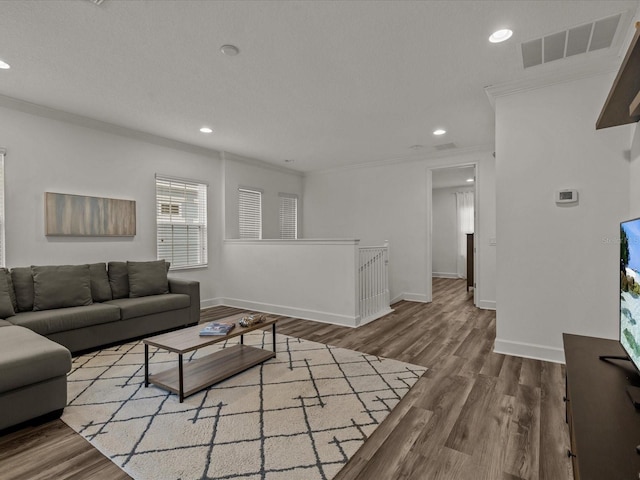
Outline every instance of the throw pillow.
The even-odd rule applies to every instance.
[[[163,259],[158,261],[138,262],[127,262],[129,280],[130,296],[131,298],[168,293],[168,284],[166,263]]]
[[[34,311],[77,306],[83,306],[92,304],[90,274],[89,265],[38,266],[32,266],[34,289]]]
[[[12,280],[10,271],[5,268],[0,268],[0,274],[4,274],[6,277],[9,293],[10,298],[14,312],[18,311],[17,301],[15,292]]]
[[[30,267],[16,267],[11,270],[11,275],[17,302],[18,312],[29,311],[33,311],[34,295],[34,288],[33,275]]]
[[[104,302],[112,299],[112,293],[106,267],[106,263],[96,263],[94,264],[89,264],[90,276],[90,282],[92,298],[94,302]]]
[[[108,262],[108,277],[113,299],[125,298],[129,297],[129,283],[127,266],[127,262]]]
[[[7,278],[6,272],[0,272],[0,318],[7,318],[15,315],[15,311],[12,304],[10,295],[9,290],[9,284]]]

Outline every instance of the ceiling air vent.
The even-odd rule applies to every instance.
[[[619,25],[622,14],[618,14],[613,16],[601,19],[593,22],[522,43],[521,48],[524,69],[534,66],[601,49],[610,48]]]
[[[435,145],[434,148],[439,151],[444,150],[452,149],[456,148],[456,145],[452,142],[443,144],[437,145]]]

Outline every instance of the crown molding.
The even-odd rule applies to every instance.
[[[302,176],[301,172],[271,164],[261,160],[244,157],[228,152],[224,152],[213,149],[191,144],[170,138],[88,117],[3,95],[0,95],[0,106],[9,109],[33,115],[60,121],[83,127],[137,140],[152,144],[170,148],[221,160],[225,158],[264,168],[286,173]]]
[[[73,124],[78,126],[92,129],[153,144],[220,160],[228,159],[271,170],[303,176],[301,172],[265,162],[266,161],[245,157],[228,152],[224,152],[210,148],[203,147],[147,132],[77,114],[4,95],[0,95],[0,107],[6,108],[29,114]]]
[[[224,239],[224,244],[235,245],[296,245],[300,246],[309,245],[359,245],[361,239],[336,239],[330,238],[324,239],[320,238],[320,239],[313,238],[309,239],[305,238],[306,239],[285,240],[281,239]]]
[[[485,92],[493,109],[495,109],[495,99],[501,97],[534,90],[546,87],[575,81],[600,75],[616,72],[620,68],[621,57],[604,57],[597,62],[583,63],[577,64],[569,68],[564,67],[562,70],[555,68],[552,70],[522,79],[497,84],[484,87]]]
[[[303,172],[267,162],[262,160],[243,156],[229,152],[223,151],[221,153],[223,161],[232,161],[252,166],[274,171],[281,173],[291,174],[299,177],[303,177]]]
[[[91,129],[138,140],[157,145],[215,158],[220,158],[220,152],[217,150],[199,146],[162,136],[85,116],[30,102],[9,96],[0,95],[0,106],[9,109],[33,115],[60,121]]]
[[[635,32],[635,23],[640,17],[640,2],[636,8],[621,12],[621,25],[616,34],[611,46],[608,50],[589,52],[584,56],[552,62],[535,67],[539,73],[532,74],[526,78],[487,86],[484,89],[491,105],[495,110],[495,99],[500,97],[529,91],[549,86],[561,84],[601,75],[618,72],[628,46]]]
[[[304,176],[319,175],[359,169],[385,166],[397,164],[404,164],[429,161],[467,156],[475,154],[488,153],[493,153],[495,149],[494,144],[484,144],[476,146],[460,148],[456,148],[442,151],[429,152],[418,155],[413,155],[409,157],[399,157],[378,161],[366,162],[344,166],[340,166],[304,172]]]

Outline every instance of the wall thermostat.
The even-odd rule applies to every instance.
[[[556,192],[555,200],[557,204],[563,204],[578,203],[578,191],[574,189],[572,190],[560,190]]]

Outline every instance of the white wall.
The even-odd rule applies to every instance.
[[[289,169],[272,167],[267,164],[261,165],[256,161],[233,155],[228,153],[224,153],[225,199],[225,239],[239,239],[239,224],[238,187],[251,187],[262,190],[262,226],[264,239],[278,239],[280,235],[279,230],[279,193],[298,194],[298,237],[302,239],[301,223],[300,218],[302,210],[302,174]]]
[[[304,178],[304,209],[303,222],[306,238],[360,238],[362,246],[373,245],[382,245],[385,240],[390,240],[389,276],[391,299],[428,300],[428,284],[430,277],[427,267],[427,212],[428,208],[427,181],[428,168],[478,163],[478,213],[481,223],[487,222],[479,232],[478,251],[479,261],[484,261],[484,274],[478,281],[478,304],[486,307],[495,305],[495,297],[485,296],[495,292],[494,280],[495,266],[491,264],[491,253],[488,246],[489,236],[495,236],[495,215],[487,209],[495,208],[493,186],[493,160],[490,150],[451,157],[333,170],[308,174]],[[481,185],[482,180],[486,182],[486,188]]]
[[[457,219],[456,192],[474,192],[476,188],[463,187],[434,188],[432,195],[432,239],[433,244],[432,249],[432,264],[433,276],[442,277],[457,278],[458,239],[457,234]]]
[[[220,248],[222,240],[222,174],[221,161],[215,151],[207,155],[155,144],[76,125],[71,123],[0,107],[0,146],[6,148],[6,259],[8,267],[38,264],[59,264],[93,262],[116,260],[151,260],[156,258],[155,205],[155,173],[159,173],[195,179],[208,182],[209,268],[172,272],[171,276],[199,280],[201,284],[201,297],[203,301],[217,296]],[[45,237],[44,232],[44,191],[136,200],[137,234],[133,237]]]
[[[618,338],[618,292],[619,222],[629,215],[629,170],[628,153],[631,126],[624,126],[595,131],[595,124],[615,74],[608,74],[496,98],[496,174],[497,196],[497,333],[495,351],[563,362],[562,332],[610,338]],[[572,187],[579,191],[579,204],[575,206],[557,206],[554,200],[554,191]]]
[[[224,244],[223,265],[222,272],[224,279],[222,304],[231,306],[356,327],[360,322],[356,300],[357,240],[294,240],[290,241],[270,240],[226,240]]]

